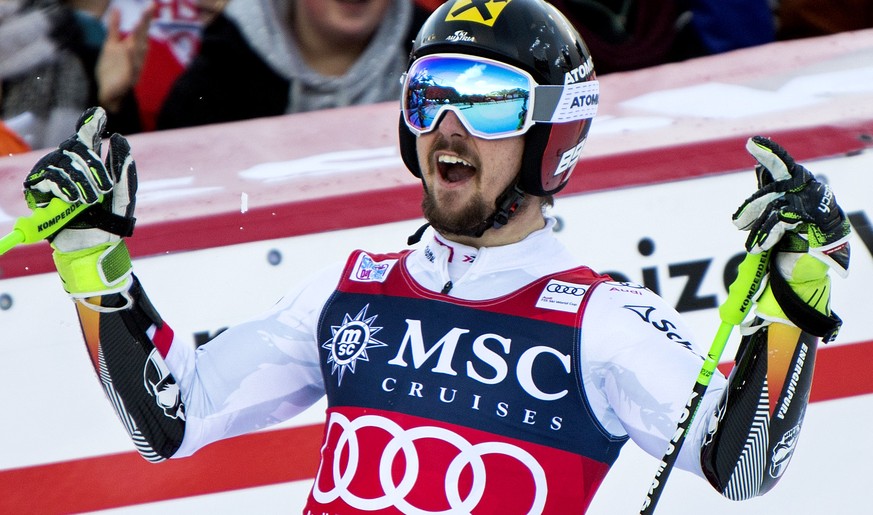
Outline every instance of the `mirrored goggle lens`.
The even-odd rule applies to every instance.
[[[490,139],[504,137],[525,132],[532,123],[529,110],[535,83],[530,75],[497,62],[478,58],[467,58],[435,55],[425,57],[415,62],[408,72],[405,80],[402,101],[403,114],[408,127],[417,134],[430,131],[445,109],[454,111],[473,135]]]

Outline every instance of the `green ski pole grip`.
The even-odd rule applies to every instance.
[[[722,322],[735,326],[741,324],[753,306],[755,296],[759,289],[763,280],[767,273],[770,250],[756,254],[748,253],[738,267],[738,276],[729,287],[727,300],[719,307],[719,315]]]
[[[0,239],[0,256],[17,245],[34,243],[46,239],[57,232],[88,206],[81,203],[70,204],[58,198],[53,198],[46,206],[34,209],[31,215],[17,218],[12,231]]]
[[[738,276],[729,286],[727,299],[719,307],[720,325],[717,331],[698,378],[698,383],[707,386],[717,366],[734,326],[740,325],[747,316],[754,304],[754,300],[768,269],[770,249],[757,254],[748,253],[738,267]]]

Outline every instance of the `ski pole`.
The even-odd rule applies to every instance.
[[[734,326],[741,324],[751,309],[756,294],[767,272],[770,250],[757,254],[747,254],[738,267],[738,276],[730,285],[727,299],[719,308],[720,324],[678,424],[677,428],[659,465],[640,512],[641,515],[652,515],[685,439],[687,431],[694,419],[702,398],[716,369]]]
[[[46,206],[34,209],[32,214],[17,219],[11,232],[0,238],[0,256],[20,244],[28,244],[40,241],[56,233],[88,206],[81,203],[68,203],[55,196]]]

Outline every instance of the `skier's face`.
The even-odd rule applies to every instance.
[[[475,227],[489,216],[495,209],[497,198],[518,175],[524,144],[524,137],[520,136],[494,140],[486,140],[471,136],[455,114],[449,111],[445,113],[437,128],[417,138],[417,153],[425,185],[425,196],[423,207],[425,218],[440,232],[451,234],[465,234],[466,230]]]

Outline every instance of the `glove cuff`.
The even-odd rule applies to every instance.
[[[762,319],[793,325],[808,333],[822,338],[825,343],[833,340],[837,335],[843,321],[830,310],[830,277],[826,275],[817,279],[803,282],[793,281],[789,283],[774,266],[769,273],[769,283],[757,301],[756,312]]]
[[[74,298],[81,299],[94,296],[124,292],[129,288],[132,282],[132,264],[130,255],[124,240],[106,243],[85,249],[69,252],[64,252],[57,250],[53,253],[54,262],[63,282],[64,289]]]

